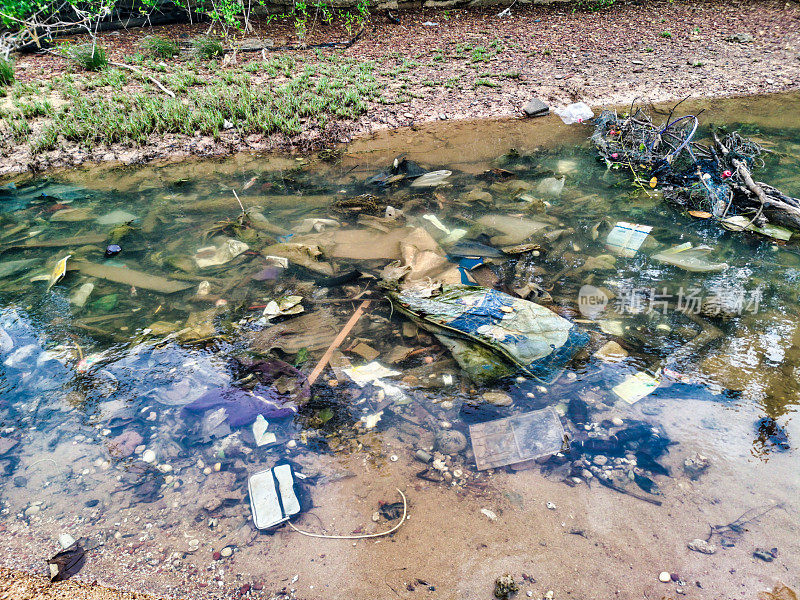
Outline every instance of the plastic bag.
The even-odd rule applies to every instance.
[[[571,104],[564,108],[557,108],[553,110],[562,120],[566,124],[582,123],[594,117],[594,113],[588,105],[582,102]]]

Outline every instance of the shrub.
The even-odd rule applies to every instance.
[[[155,59],[168,59],[178,54],[179,49],[177,43],[170,39],[161,36],[153,35],[144,38],[141,44],[141,47],[144,53]]]
[[[76,62],[84,69],[90,71],[99,71],[103,69],[108,65],[108,61],[105,50],[100,46],[96,44],[85,44],[83,45],[63,45],[60,49],[62,55],[67,58]]]
[[[195,53],[198,58],[208,60],[208,59],[219,58],[224,55],[224,48],[220,40],[205,36],[201,36],[194,39],[192,43]]]
[[[2,57],[0,57],[0,86],[6,86],[12,84],[14,80],[14,67],[13,62]]]

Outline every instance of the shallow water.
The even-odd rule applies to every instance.
[[[651,590],[712,598],[767,589],[777,578],[798,586],[796,442],[800,335],[796,282],[800,274],[798,243],[733,232],[668,206],[655,191],[634,187],[629,176],[598,161],[587,140],[591,126],[565,126],[550,116],[542,120],[445,125],[379,136],[322,157],[239,157],[227,161],[69,172],[14,183],[1,191],[0,376],[2,537],[11,549],[3,564],[34,569],[59,549],[57,536],[67,532],[91,550],[80,578],[160,593],[230,596],[295,589],[297,597],[490,597],[495,576],[510,571],[526,591],[639,597]],[[588,342],[552,381],[516,375],[491,383],[475,383],[454,362],[448,349],[393,310],[375,279],[401,253],[398,241],[423,238],[452,257],[457,228],[465,241],[481,242],[502,256],[462,276],[507,291],[520,290],[588,333]],[[572,443],[603,439],[646,424],[647,437],[621,449],[563,454],[525,466],[478,471],[469,426],[546,408],[553,407]],[[700,120],[739,129],[772,151],[757,178],[800,197],[800,99],[796,96],[711,102]],[[284,527],[276,533],[258,533],[251,523],[247,477],[287,458],[304,477],[302,489],[314,507],[294,521],[301,529],[330,534],[369,534],[388,530],[399,522],[378,511],[402,489],[408,498],[411,518],[393,537],[359,542],[306,538]],[[188,411],[184,408],[210,391],[253,387],[244,364],[279,359],[308,375],[364,298],[373,302],[304,399],[292,374],[277,381],[279,412],[267,413],[274,443],[257,446],[247,411]],[[384,187],[369,182],[402,153],[428,170],[451,169],[445,185],[423,189],[403,179]],[[686,242],[710,248],[706,260],[729,265],[722,272],[695,273],[659,262],[652,255]],[[630,257],[614,255],[605,242],[617,221],[653,227],[641,249]],[[712,530],[718,552],[712,557],[689,551],[685,543],[749,511],[747,531]],[[399,373],[360,387],[340,370],[375,360]],[[306,267],[266,258],[299,241],[322,250]],[[644,398],[626,401],[620,385],[643,372],[659,383]],[[302,314],[266,318],[270,300],[301,296]],[[328,238],[341,228],[368,232],[360,246],[334,248]],[[586,313],[584,285],[602,289],[609,299],[605,311]],[[200,266],[231,238],[238,255],[218,266]],[[682,465],[698,451],[711,461],[707,471],[694,480]],[[624,357],[604,361],[597,352],[610,341],[624,349]],[[56,262],[69,254],[66,275],[47,289]],[[698,309],[705,300],[729,307],[726,319]],[[779,548],[772,563],[753,558],[756,547]],[[366,276],[341,284],[325,280],[356,269]],[[536,246],[520,254],[501,254],[496,249],[530,242]],[[415,451],[436,449],[434,467],[414,459]],[[677,573],[679,582],[665,585],[656,580],[661,569]],[[371,193],[358,212],[348,200]],[[112,241],[122,248],[114,257],[104,253]],[[386,243],[400,225],[414,228]],[[598,485],[598,475],[624,492]],[[387,219],[386,205],[403,213]]]

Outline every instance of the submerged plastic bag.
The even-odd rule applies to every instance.
[[[474,286],[450,285],[436,291],[421,286],[388,293],[396,308],[425,328],[437,335],[452,352],[461,366],[474,379],[481,381],[512,373],[518,368],[542,381],[554,381],[577,350],[590,341],[588,335],[573,324],[543,306],[491,289]],[[496,359],[505,359],[508,368],[502,369]]]

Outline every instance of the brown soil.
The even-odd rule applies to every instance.
[[[400,14],[400,26],[377,14],[359,41],[343,53],[347,56],[377,61],[379,79],[391,104],[372,104],[366,114],[354,121],[340,121],[323,130],[311,127],[292,140],[282,136],[242,136],[233,131],[224,132],[218,142],[209,137],[153,136],[144,147],[66,147],[34,158],[22,147],[9,154],[0,168],[0,175],[94,162],[136,163],[189,156],[221,156],[239,151],[300,150],[351,140],[381,130],[440,120],[514,117],[529,98],[536,97],[559,106],[578,99],[593,105],[618,105],[639,98],[650,101],[668,101],[688,96],[732,96],[796,90],[800,81],[800,4],[769,0],[744,0],[740,2],[708,2],[625,4],[597,13],[572,12],[570,7],[514,7],[510,16],[498,17],[497,7],[483,11],[424,11]],[[44,79],[62,73],[67,66],[63,60],[51,55],[29,55],[19,59],[19,80]],[[115,61],[136,51],[140,39],[154,30],[143,29],[110,33],[100,36]],[[274,39],[278,45],[293,41],[289,24],[256,24],[256,35]],[[308,43],[347,39],[348,35],[341,27],[317,27],[311,33]],[[155,32],[185,39],[205,31],[206,25],[159,27]],[[475,61],[470,50],[459,50],[461,44],[485,47],[490,55],[487,61]],[[750,44],[726,40],[730,35],[746,33],[754,37]],[[403,58],[414,61],[397,76],[388,73],[403,65]],[[303,58],[313,58],[311,51],[288,50]],[[261,57],[241,54],[238,64]],[[494,53],[491,46],[496,40],[501,51]]]

